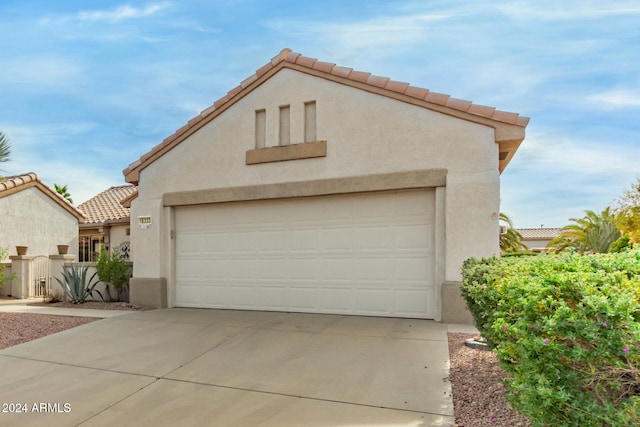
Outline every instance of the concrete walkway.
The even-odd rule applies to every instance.
[[[374,426],[453,426],[453,408],[448,373],[449,366],[447,332],[468,331],[472,329],[423,320],[326,315],[193,309],[166,309],[141,312],[132,312],[85,325],[0,351],[0,425],[41,426],[110,426],[114,425],[183,426]]]

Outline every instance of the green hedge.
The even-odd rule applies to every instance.
[[[582,256],[574,254],[482,259],[470,259],[464,263],[462,293],[473,316],[477,327],[492,347],[502,366],[511,375],[505,382],[513,407],[525,415],[537,426],[640,426],[640,251],[635,250],[617,254],[589,255]]]

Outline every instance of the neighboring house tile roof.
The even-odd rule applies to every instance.
[[[546,240],[553,239],[559,236],[561,229],[559,228],[517,228],[516,231],[520,232],[524,240]]]
[[[129,198],[133,194],[137,192],[137,187],[130,185],[115,186],[108,189],[79,205],[78,209],[84,213],[87,218],[87,223],[93,224],[129,218],[130,214],[130,208],[122,206],[122,201]]]
[[[35,187],[50,198],[68,212],[77,218],[80,223],[85,222],[85,215],[61,195],[41,181],[36,173],[31,172],[22,175],[18,175],[2,178],[0,178],[0,198],[9,196],[10,195],[29,188]]]
[[[285,48],[274,58],[237,86],[174,133],[123,171],[126,181],[134,184],[138,183],[140,171],[194,133],[236,102],[283,68],[288,68],[360,89],[414,104],[422,107],[495,128],[496,140],[499,144],[499,171],[503,171],[524,138],[524,130],[530,119],[519,114],[498,110],[493,107],[474,104],[470,101],[453,98],[448,95],[434,92],[405,83],[340,66],[304,56]]]

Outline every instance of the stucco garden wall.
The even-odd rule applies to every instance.
[[[70,245],[69,252],[77,257],[78,247],[78,220],[34,186],[0,199],[0,246],[7,247],[10,255],[17,255],[15,246],[29,246],[28,255],[46,255],[57,254],[57,245]]]
[[[110,242],[109,246],[111,251],[118,251],[120,245],[126,242],[130,242],[131,236],[126,231],[130,229],[130,225],[128,222],[125,224],[112,224],[109,232]],[[132,253],[130,250],[130,256],[129,260],[132,260]]]

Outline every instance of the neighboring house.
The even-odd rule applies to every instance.
[[[28,246],[27,255],[54,255],[58,253],[57,245],[69,245],[70,249],[69,253],[77,256],[78,238],[78,226],[85,221],[83,214],[59,194],[41,181],[35,173],[29,173],[22,175],[8,177],[0,181],[0,246],[8,247],[10,255],[17,255],[15,246]]]
[[[78,209],[86,215],[86,223],[80,224],[79,233],[79,261],[95,261],[102,245],[112,252],[115,251],[120,254],[126,259],[131,259],[130,246],[130,207],[127,203],[130,197],[135,196],[137,187],[131,185],[111,187],[94,197],[79,205]]]
[[[528,247],[530,251],[537,252],[547,252],[546,246],[554,239],[560,235],[561,228],[545,228],[542,227],[538,228],[519,228],[515,229],[522,235],[522,243]]]
[[[308,58],[286,49],[251,76],[123,171],[127,182],[138,186],[139,193],[132,203],[132,247],[136,254],[134,276],[130,282],[132,303],[169,306],[328,313],[437,319],[448,322],[471,321],[460,293],[461,265],[468,257],[485,257],[499,253],[500,175],[524,138],[528,118],[461,100],[403,83]]]

